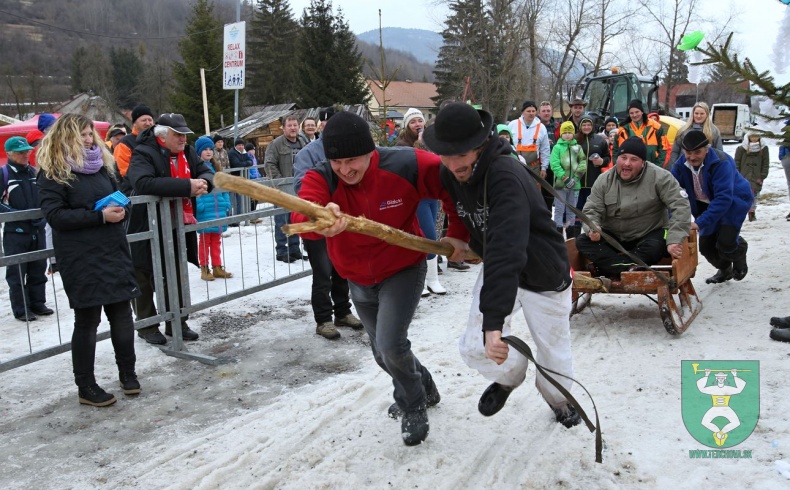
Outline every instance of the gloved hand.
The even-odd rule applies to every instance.
[[[575,178],[573,177],[569,177],[565,182],[564,187],[569,190],[574,188],[577,182]]]

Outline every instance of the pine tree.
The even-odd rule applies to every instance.
[[[688,67],[687,63],[686,52],[676,49],[672,49],[670,52],[670,59],[668,63],[668,71],[666,76],[664,77],[663,82],[669,87],[688,83]],[[670,71],[669,67],[672,67]]]
[[[438,94],[433,100],[438,103],[445,100],[460,100],[466,91],[466,100],[472,100],[499,118],[503,118],[507,115],[511,89],[521,65],[515,61],[513,47],[518,45],[512,38],[513,33],[505,20],[513,17],[512,4],[508,2],[475,0],[455,0],[450,3],[451,14],[446,21],[446,26],[442,33],[443,41],[434,71]],[[467,76],[469,80],[469,91],[466,85]]]
[[[171,99],[173,112],[181,113],[189,125],[199,134],[203,132],[200,128],[204,128],[200,68],[205,68],[206,86],[210,128],[217,129],[220,123],[220,115],[224,114],[226,120],[233,120],[234,91],[223,89],[221,64],[222,60],[223,25],[215,15],[214,4],[204,0],[196,0],[186,26],[184,38],[179,42],[178,49],[183,61],[173,64],[173,75],[175,83],[175,90]]]
[[[71,89],[73,94],[90,92],[100,96],[111,103],[115,98],[114,86],[110,66],[101,47],[94,45],[89,47],[82,46],[74,50],[71,61]]]
[[[302,107],[316,107],[337,104],[359,104],[366,103],[368,97],[362,72],[363,62],[354,42],[354,38],[340,12],[337,16],[332,13],[332,3],[326,0],[311,0],[311,4],[304,12],[301,21],[302,30],[297,45],[297,55],[299,62],[296,81],[299,89],[299,101]]]
[[[246,60],[248,73],[245,97],[250,105],[275,104],[296,101],[295,79],[297,74],[296,63],[296,45],[299,32],[299,25],[293,17],[288,0],[257,0],[251,27],[248,33],[247,47],[248,55]]]
[[[142,63],[140,59],[133,50],[126,48],[110,48],[110,62],[112,70],[112,76],[116,99],[115,102],[119,107],[128,107],[133,104],[138,100],[140,93],[139,83],[143,69]]]
[[[477,22],[477,16],[482,10],[482,2],[478,0],[457,0],[450,3],[449,7],[452,13],[447,19],[445,28],[442,32],[443,44],[439,51],[434,72],[436,78],[437,96],[432,99],[438,104],[445,100],[460,100],[465,90],[466,78],[470,76],[470,85],[474,89],[478,81],[471,78],[474,64],[482,61],[483,57],[480,51],[481,46],[475,42],[481,38],[484,23]]]

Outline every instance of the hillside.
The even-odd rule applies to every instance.
[[[395,49],[409,53],[415,57],[418,61],[431,64],[435,64],[439,49],[443,44],[442,36],[438,33],[426,30],[418,29],[410,29],[394,27],[384,27],[382,31],[383,43],[385,48]],[[374,45],[378,47],[379,41],[379,30],[371,30],[357,35],[358,39]]]

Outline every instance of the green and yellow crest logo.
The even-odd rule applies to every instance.
[[[728,448],[738,445],[748,438],[755,428],[759,417],[759,361],[741,361],[701,360],[699,361],[681,361],[682,377],[682,395],[681,400],[683,421],[688,431],[693,438],[705,446],[720,449]]]

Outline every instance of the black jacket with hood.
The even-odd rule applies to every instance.
[[[483,330],[501,330],[506,316],[512,312],[518,287],[536,292],[565,291],[572,283],[567,252],[561,236],[556,230],[537,183],[528,170],[512,156],[510,146],[494,134],[489,140],[474,168],[470,180],[465,183],[458,182],[450,171],[443,167],[441,171],[442,183],[454,200],[459,216],[471,233],[470,248],[485,260],[484,281],[480,296],[480,310],[483,314]]]

